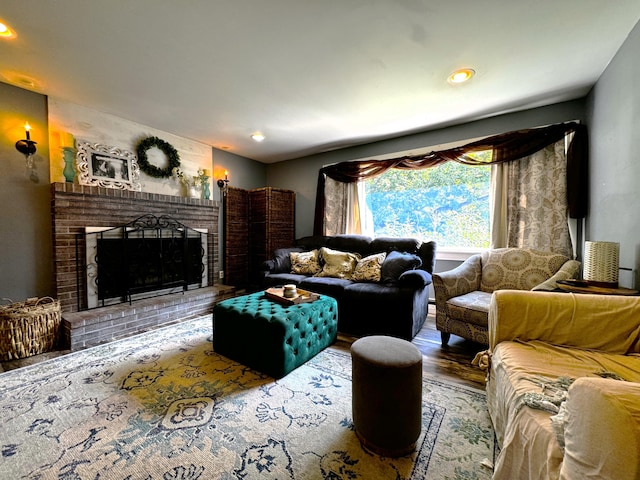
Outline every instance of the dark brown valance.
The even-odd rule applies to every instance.
[[[326,176],[338,182],[351,183],[381,174],[391,168],[407,170],[429,168],[450,161],[454,161],[469,165],[483,165],[513,161],[530,155],[560,140],[570,133],[574,134],[568,149],[567,158],[567,198],[570,218],[582,218],[586,216],[588,199],[588,147],[586,126],[573,122],[537,128],[515,131],[493,136],[452,149],[431,152],[423,155],[407,156],[392,159],[343,162],[322,168],[319,172],[317,188],[314,234],[321,235],[325,212],[325,202],[324,193]],[[492,162],[483,162],[472,158],[467,154],[487,150],[493,150]]]

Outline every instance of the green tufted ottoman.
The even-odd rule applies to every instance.
[[[216,352],[266,374],[278,378],[282,377],[307,361],[334,342],[337,335],[337,303],[334,298],[322,295],[316,301],[289,306],[286,306],[265,297],[263,291],[222,301],[215,305],[213,315],[213,345]]]

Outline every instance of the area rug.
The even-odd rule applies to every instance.
[[[212,351],[212,318],[208,316],[0,374],[0,446],[1,450],[0,475],[2,479],[126,480],[285,479],[301,480],[312,479],[490,479],[491,473],[481,462],[493,458],[494,439],[483,392],[425,376],[423,383],[423,428],[415,453],[396,459],[380,457],[362,448],[354,432],[351,411],[351,359],[346,348],[330,347],[279,381],[223,357]]]

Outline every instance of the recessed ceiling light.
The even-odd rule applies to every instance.
[[[258,132],[251,134],[251,138],[255,141],[258,142],[262,142],[266,138],[262,133]]]
[[[16,33],[6,24],[0,21],[0,38],[11,39],[16,37]]]
[[[458,84],[463,83],[469,80],[475,75],[475,71],[472,69],[467,68],[463,69],[457,70],[451,74],[448,78],[448,82],[452,84]]]

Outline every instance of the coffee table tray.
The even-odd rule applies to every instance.
[[[318,294],[297,288],[297,296],[290,298],[284,297],[284,287],[272,287],[265,290],[265,296],[270,299],[287,305],[291,305],[312,302],[319,298]]]

